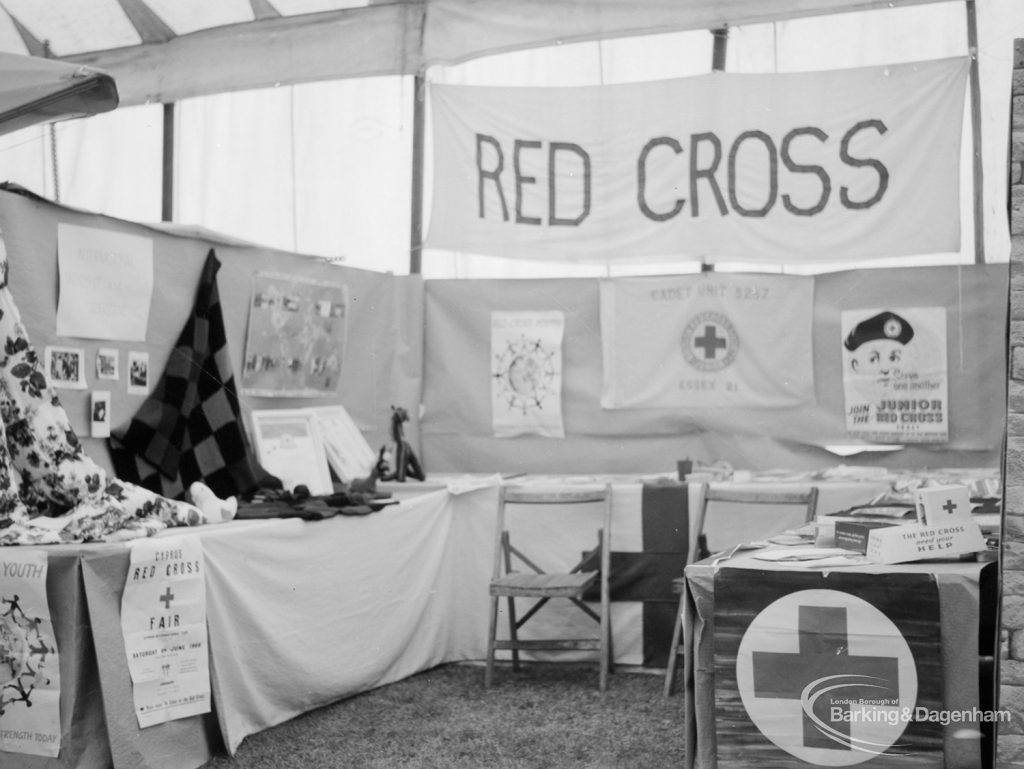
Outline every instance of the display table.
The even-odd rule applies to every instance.
[[[682,575],[686,559],[679,553],[658,553],[672,526],[663,521],[652,521],[644,502],[645,487],[672,482],[662,476],[528,476],[511,479],[506,482],[558,489],[583,484],[612,482],[612,594],[611,617],[615,663],[664,667],[677,612],[678,596],[671,591],[671,580]],[[529,531],[514,534],[517,540],[530,542],[526,551],[549,570],[566,570],[576,565],[571,555],[582,551],[588,545],[573,539],[577,532],[593,528],[586,517],[592,513],[578,506],[566,505],[549,510],[543,523],[533,523]],[[710,545],[716,549],[757,536],[778,533],[803,523],[803,508],[774,510],[769,517],[759,512],[756,526],[739,505],[715,504],[704,523]],[[819,489],[818,512],[823,515],[866,503],[889,487],[888,481],[836,480],[814,482]],[[556,613],[546,609],[523,628],[522,638],[544,635],[568,637],[583,636],[593,631],[587,616],[572,610]],[[747,482],[719,481],[710,485],[748,490],[789,491],[806,488],[810,482],[776,481]],[[692,482],[685,487],[685,510],[679,511],[688,518],[690,542],[697,534],[701,484]],[[552,659],[591,659],[593,655],[586,652],[553,654],[520,652],[527,658]],[[628,579],[641,569],[647,570],[642,579],[623,586],[622,573]],[[674,514],[663,509],[653,511],[658,518]]]
[[[716,628],[716,621],[736,625],[716,602],[716,586],[730,584],[730,596],[746,585],[751,592],[773,582],[808,582],[808,576],[824,575],[824,585],[833,582],[832,590],[845,590],[842,586],[863,577],[862,584],[877,583],[894,603],[911,609],[926,599],[922,592],[895,594],[898,589],[881,581],[887,576],[912,575],[933,579],[937,589],[936,638],[941,631],[940,647],[935,647],[935,700],[928,707],[961,713],[976,708],[991,708],[991,680],[979,689],[980,672],[991,675],[989,664],[994,653],[994,614],[997,604],[995,563],[964,561],[911,563],[892,566],[869,564],[823,569],[756,559],[749,551],[725,560],[707,559],[686,569],[687,602],[684,610],[685,678],[687,749],[686,764],[689,769],[715,769],[722,763],[734,767],[736,755],[754,756],[759,744],[782,766],[808,765],[771,745],[752,708],[748,688],[741,703],[736,691],[743,688],[744,651],[763,644],[779,646],[779,623],[767,632],[763,623],[750,622],[737,653],[735,639],[727,638],[729,631]],[[953,723],[937,727],[933,745],[939,764],[951,769],[966,769],[982,766],[981,757],[991,733],[982,738],[978,733],[988,728],[969,723]],[[785,675],[802,682],[795,654]],[[835,656],[828,672],[841,673],[845,657]],[[804,640],[798,644],[786,641],[785,651],[805,651]],[[758,619],[768,612],[754,600],[753,605]],[[746,744],[732,745],[745,726]],[[776,698],[769,707],[781,709],[788,700]],[[836,646],[836,654],[854,654],[854,650]],[[851,764],[840,755],[832,765]],[[916,658],[919,672],[926,665]],[[721,758],[729,753],[734,761]],[[913,742],[904,734],[902,742]],[[728,751],[723,740],[733,746]]]
[[[456,495],[442,489],[412,496],[373,515],[310,522],[293,519],[236,522],[162,533],[163,538],[193,533],[201,538],[207,570],[207,604],[214,713],[139,729],[135,719],[119,616],[129,552],[127,544],[49,547],[48,595],[60,656],[62,744],[57,760],[8,752],[0,754],[3,769],[158,769],[188,769],[201,765],[225,745],[232,752],[244,737],[328,703],[450,661],[483,659],[486,650],[487,582],[491,566],[491,540],[497,496],[495,485]]]
[[[204,549],[212,693],[215,712],[140,729],[135,718],[120,622],[120,604],[130,556],[128,544],[45,547],[49,560],[47,591],[60,658],[62,753],[56,760],[7,752],[0,754],[3,769],[180,769],[197,767],[225,748],[232,753],[244,738],[302,713],[445,662],[485,658],[498,477],[461,477],[383,486],[400,502],[368,516],[308,521],[293,518],[245,521],[163,532],[160,537],[198,535]],[[626,558],[644,547],[643,478],[613,478],[613,548]],[[612,608],[616,662],[637,666],[644,661],[645,607],[640,601],[617,601]],[[822,485],[821,511],[828,512],[866,501],[882,490],[879,483],[839,482]],[[553,509],[549,527],[531,533],[540,550],[576,529],[575,508]],[[516,478],[514,482],[570,484],[601,482],[601,477]],[[549,621],[573,627],[576,613],[555,611]],[[699,485],[681,489],[692,511],[699,503]],[[673,575],[681,573],[684,562],[671,560]],[[674,619],[674,595],[668,604],[670,624]],[[580,632],[591,631],[583,614]],[[729,528],[725,512],[719,522]]]

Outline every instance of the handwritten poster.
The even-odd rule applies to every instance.
[[[348,295],[347,286],[268,273],[254,275],[241,384],[246,393],[265,396],[318,397],[336,393],[340,380],[346,333]]]
[[[921,308],[898,308],[894,307],[844,311],[841,318],[846,427],[850,436],[882,443],[909,443],[944,442],[948,440],[949,411],[946,345],[946,309],[941,307]]]
[[[491,367],[492,421],[495,437],[511,437],[528,434],[564,439],[561,405],[562,387],[562,345],[565,323],[564,313],[560,311],[541,311],[537,312],[491,312]]]
[[[44,551],[1,548],[0,553],[0,751],[4,751],[56,757],[60,749],[59,695],[60,691],[59,658],[46,594],[47,556]]]
[[[100,229],[82,227],[60,223],[58,227],[58,270],[60,287],[56,321],[57,336],[110,340],[145,341],[153,284],[153,241],[148,238]]]
[[[187,535],[173,538],[131,541],[130,564],[122,598],[121,619],[129,672],[132,680],[135,711],[140,728],[211,711],[211,703],[206,622],[205,569],[202,546],[198,537]]]

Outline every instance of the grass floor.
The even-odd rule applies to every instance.
[[[475,665],[443,666],[311,712],[245,739],[234,757],[216,757],[202,769],[388,769],[405,767],[451,769],[679,769],[684,755],[683,696],[662,697],[662,676],[621,671],[611,675],[608,692],[598,692],[596,665],[530,664],[517,674],[509,668],[498,668],[491,690],[483,690],[483,667]]]

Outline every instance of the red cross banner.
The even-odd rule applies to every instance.
[[[140,728],[208,712],[211,708],[208,643],[207,638],[205,569],[202,544],[198,536],[185,535],[167,538],[135,540],[130,543],[130,563],[122,596],[121,619],[128,669],[131,676],[135,710]]]
[[[943,680],[939,595],[933,576],[926,574],[885,574],[770,572],[723,568],[715,575],[714,650],[717,755],[719,769],[745,769],[750,766],[797,767],[858,765],[905,769],[943,764],[943,734],[941,724],[914,717],[921,709],[937,713],[942,707]]]
[[[810,405],[815,402],[812,341],[813,279],[802,275],[705,274],[648,278],[623,278],[603,281],[600,288],[600,312],[604,381],[601,404],[604,409],[714,407],[776,408]]]
[[[617,262],[692,259],[779,263],[835,261],[958,251],[960,247],[960,166],[968,59],[962,58],[829,71],[761,74],[717,73],[669,80],[580,87],[496,87],[432,85],[429,91],[434,141],[434,181],[427,247],[528,260]]]

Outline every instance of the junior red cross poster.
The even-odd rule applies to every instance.
[[[46,594],[47,556],[43,551],[0,547],[0,750],[54,757],[59,754],[61,733],[59,711],[60,678],[58,653]]]
[[[210,712],[211,704],[206,621],[205,570],[202,545],[198,537],[187,535],[170,538],[136,540],[131,543],[131,556],[121,604],[121,620],[138,724],[142,728],[180,718]]]
[[[813,279],[801,276],[704,274],[605,280],[600,285],[600,315],[604,378],[601,406],[607,409],[705,407],[783,408],[814,403],[812,339]]]
[[[841,326],[846,425],[849,436],[876,442],[914,443],[948,441],[949,428],[948,377],[946,347],[946,310],[942,307],[911,308],[885,307],[843,311]]]

